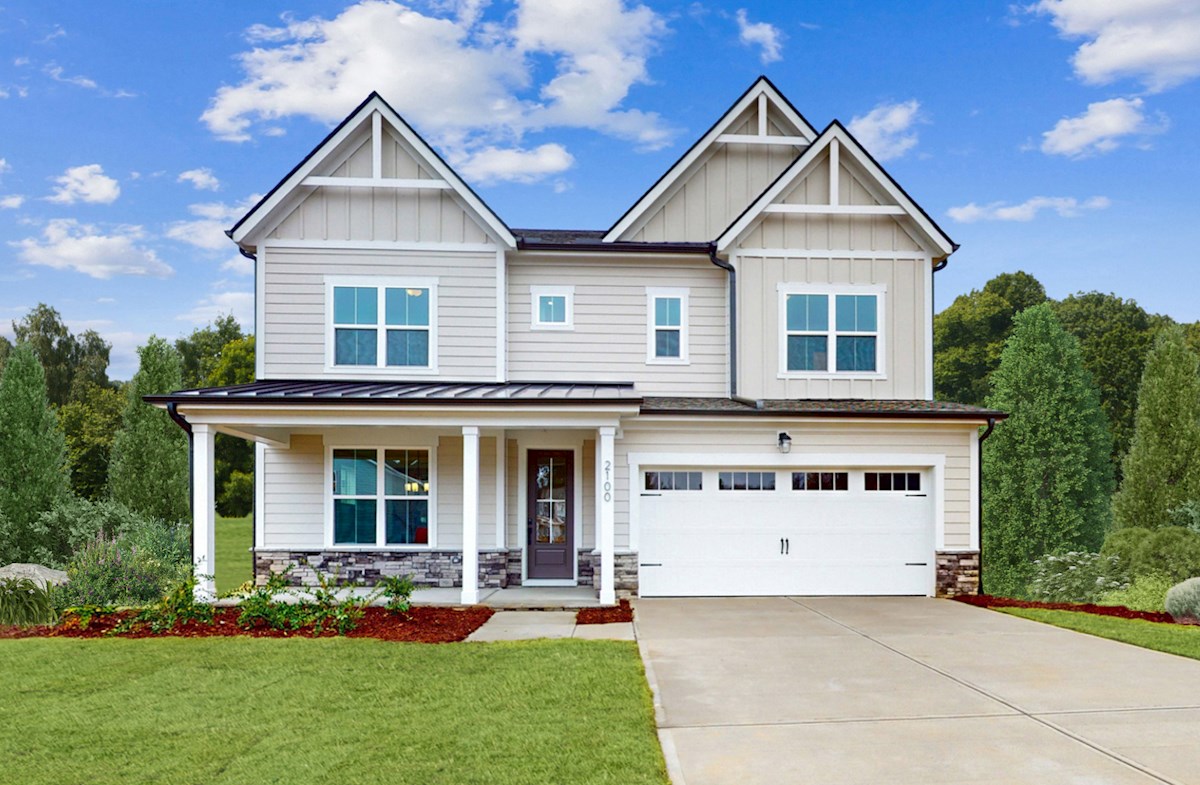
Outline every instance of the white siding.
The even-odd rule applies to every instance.
[[[496,376],[496,254],[484,252],[360,250],[339,249],[320,250],[268,247],[265,254],[264,323],[259,331],[259,351],[264,352],[264,378],[318,378],[325,375],[326,309],[324,275],[432,278],[438,279],[438,365],[440,378],[452,380],[494,380]],[[395,378],[406,378],[403,369],[395,369]]]
[[[290,450],[267,448],[264,453],[264,503],[263,540],[265,549],[318,549],[324,546],[324,450],[322,437],[318,435],[297,435],[292,437]]]
[[[794,440],[790,455],[798,459],[805,454],[850,453],[928,454],[945,456],[945,547],[950,550],[970,548],[971,483],[969,473],[970,459],[967,435],[975,426],[952,424],[884,423],[872,424],[820,422],[812,419],[764,422],[757,420],[728,424],[705,423],[699,418],[676,424],[654,424],[643,421],[625,424],[623,438],[616,442],[616,470],[615,529],[617,550],[629,549],[630,494],[640,494],[639,478],[629,478],[628,453],[693,453],[698,456],[729,455],[730,466],[754,464],[755,456],[778,459],[777,434],[786,430]]]
[[[642,393],[661,395],[724,395],[727,390],[727,273],[702,257],[625,258],[610,254],[584,258],[519,255],[510,256],[508,267],[508,371],[511,380],[634,382]],[[686,287],[689,291],[689,365],[647,364],[647,287]],[[531,285],[570,284],[574,286],[574,330],[531,330]]]

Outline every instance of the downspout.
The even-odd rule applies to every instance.
[[[978,439],[978,469],[979,475],[977,479],[977,503],[979,511],[978,519],[979,535],[979,584],[978,588],[979,594],[984,594],[983,581],[984,574],[983,567],[983,551],[984,547],[983,526],[983,443],[993,432],[996,422],[996,417],[989,417],[987,427]]]
[[[731,397],[736,399],[738,391],[737,368],[737,307],[736,270],[732,264],[718,258],[715,244],[709,244],[708,253],[711,263],[727,271],[729,276],[729,372]]]
[[[188,493],[189,515],[194,528],[194,471],[193,466],[194,460],[193,437],[192,425],[177,411],[177,403],[173,401],[166,404],[166,410],[169,417],[187,434],[188,448]],[[189,559],[191,563],[195,564],[194,543],[194,533],[189,539]]]

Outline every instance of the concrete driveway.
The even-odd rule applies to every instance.
[[[637,601],[637,635],[656,696],[660,735],[676,785],[784,783],[891,785],[958,783],[1076,784],[1200,783],[1200,661],[1154,652],[952,602],[918,598],[735,598]]]

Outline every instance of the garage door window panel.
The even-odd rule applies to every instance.
[[[921,474],[917,472],[865,472],[864,477],[864,487],[867,492],[921,492]]]
[[[645,472],[645,491],[698,491],[703,490],[703,476],[701,472],[687,471],[669,471],[655,472]]]
[[[792,490],[797,491],[847,491],[849,487],[849,473],[845,471],[818,471],[792,472]]]
[[[775,472],[753,471],[720,471],[718,475],[718,489],[722,491],[774,491],[776,487]]]

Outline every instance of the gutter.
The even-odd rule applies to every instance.
[[[519,238],[517,242],[517,250],[531,252],[547,251],[558,252],[566,251],[580,253],[630,253],[688,254],[693,255],[706,253],[711,246],[703,243],[673,243],[669,242],[659,243],[644,242],[630,243],[610,243],[530,242]]]
[[[736,270],[732,264],[717,257],[716,244],[709,244],[708,249],[708,255],[711,262],[715,265],[727,271],[729,276],[729,363],[730,397],[738,399],[737,356],[737,285]]]
[[[998,418],[989,415],[987,427],[978,439],[978,460],[977,503],[979,511],[978,519],[979,535],[979,581],[978,590],[979,594],[984,594],[983,581],[984,576],[983,563],[984,540],[983,533],[983,442],[992,434]]]
[[[167,403],[166,408],[167,415],[187,434],[188,448],[188,493],[189,515],[193,529],[193,536],[189,538],[189,560],[194,566],[195,562],[194,544],[195,540],[194,533],[194,523],[195,519],[194,502],[194,454],[192,425],[177,411],[178,402],[172,401]]]

